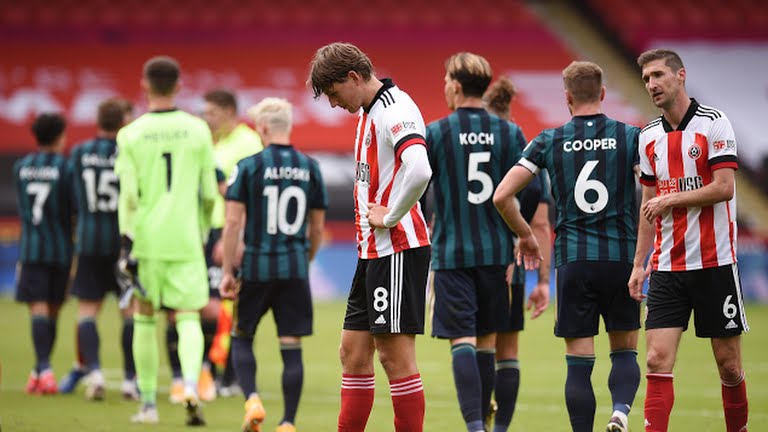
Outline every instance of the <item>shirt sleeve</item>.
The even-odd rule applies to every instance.
[[[638,157],[641,174],[640,175],[640,183],[645,186],[656,186],[656,178],[654,169],[650,159],[652,157],[656,157],[655,153],[651,152],[653,154],[648,155],[650,144],[654,141],[649,141],[648,134],[640,133],[638,141]]]
[[[133,236],[136,222],[136,214],[138,206],[138,182],[135,163],[130,152],[129,138],[123,128],[117,135],[118,150],[115,165],[115,172],[118,176],[120,183],[120,192],[118,198],[118,221],[120,234]]]
[[[385,140],[393,145],[395,153],[395,157],[399,159],[404,150],[413,145],[420,145],[427,146],[425,140],[426,128],[422,118],[417,108],[413,105],[412,109],[392,110],[384,116],[384,134],[389,139]]]
[[[321,172],[318,164],[315,160],[311,160],[311,170],[310,187],[309,208],[314,209],[328,209],[328,198],[327,193]]]
[[[246,203],[248,195],[247,190],[247,172],[243,160],[233,167],[233,169],[227,183],[228,186],[226,196],[226,200],[242,202]]]
[[[712,170],[727,168],[738,169],[737,154],[737,147],[735,135],[731,124],[727,117],[724,115],[715,120],[711,125],[708,138],[709,153],[709,163]]]
[[[539,173],[542,168],[545,168],[545,162],[546,140],[543,134],[540,134],[525,146],[521,156],[516,165],[520,165],[526,168],[535,175]]]

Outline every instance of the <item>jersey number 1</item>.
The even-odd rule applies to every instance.
[[[172,173],[172,155],[170,152],[166,152],[161,155],[165,159],[166,167],[167,190],[170,191],[171,187]]]

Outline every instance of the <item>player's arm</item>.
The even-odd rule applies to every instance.
[[[518,237],[518,264],[522,258],[525,262],[525,268],[529,270],[537,268],[542,258],[537,241],[531,228],[525,220],[520,211],[519,204],[515,197],[533,178],[534,174],[527,168],[517,164],[509,170],[498,186],[493,197],[494,204],[508,226]]]
[[[309,214],[308,235],[310,243],[309,254],[309,261],[313,260],[322,243],[325,218],[325,209],[310,209]]]
[[[134,161],[127,145],[125,136],[122,131],[117,134],[118,152],[115,162],[115,170],[120,182],[120,192],[118,196],[118,221],[120,234],[132,238],[134,232],[139,201],[137,167]]]
[[[637,301],[641,301],[645,296],[642,291],[644,281],[647,277],[645,266],[645,262],[653,243],[655,233],[654,228],[650,221],[641,216],[638,221],[638,231],[635,256],[633,262],[633,269],[628,284],[630,296]],[[656,196],[656,185],[651,186],[644,184],[642,188],[642,193],[641,210],[651,200]]]
[[[651,222],[668,211],[674,208],[703,207],[710,206],[714,204],[732,199],[735,190],[734,186],[735,182],[735,170],[732,168],[723,168],[715,170],[712,174],[712,182],[709,184],[698,189],[668,194],[653,198],[642,206],[642,215]]]
[[[370,225],[375,228],[391,228],[397,225],[400,221],[421,198],[429,183],[432,172],[423,138],[419,137],[412,139],[421,141],[409,146],[402,151],[400,158],[404,172],[402,187],[395,199],[388,208],[375,203],[369,203],[369,212],[368,217]]]
[[[223,228],[222,239],[223,246],[222,269],[222,279],[220,287],[220,292],[223,298],[235,299],[236,294],[236,285],[234,277],[234,271],[236,256],[239,240],[239,235],[244,226],[246,214],[246,208],[244,203],[231,200],[226,201],[225,216],[225,224]]]
[[[534,309],[531,315],[531,319],[535,319],[545,311],[549,303],[550,279],[551,253],[551,230],[549,222],[549,207],[547,203],[541,202],[538,206],[536,211],[531,221],[531,228],[536,239],[539,245],[540,251],[543,258],[539,266],[537,284],[533,291],[529,296],[527,307],[529,310],[533,307]]]

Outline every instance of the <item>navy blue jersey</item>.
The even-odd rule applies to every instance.
[[[544,131],[528,144],[519,163],[535,173],[542,169],[547,169],[551,179],[551,185],[557,216],[555,228],[555,266],[577,261],[597,261],[632,262],[635,250],[637,222],[636,184],[634,167],[639,163],[638,144],[639,128],[611,119],[602,114],[587,116],[577,116],[562,126]]]
[[[435,199],[434,213],[432,265],[434,269],[450,269],[492,265],[507,265],[510,261],[513,248],[513,235],[496,209],[492,200],[493,193],[507,172],[517,161],[525,144],[525,138],[517,125],[490,114],[482,108],[459,108],[452,114],[428,125],[426,135],[430,163],[433,171],[432,184]]]
[[[72,255],[72,224],[70,175],[65,157],[57,153],[39,152],[30,154],[16,162],[14,166],[14,177],[16,185],[17,205],[22,227],[20,258],[21,263],[41,263],[65,266],[70,266]]]
[[[244,203],[246,207],[245,238],[245,250],[242,269],[244,280],[261,281],[292,279],[306,279],[308,275],[308,257],[309,241],[307,237],[307,218],[310,209],[327,209],[328,198],[317,162],[289,145],[271,144],[261,152],[239,161],[231,177],[226,199]]]
[[[75,251],[80,255],[97,256],[116,256],[120,249],[120,237],[118,224],[117,209],[119,189],[118,178],[114,171],[117,146],[116,139],[96,138],[78,145],[72,150],[69,160],[69,166],[71,170],[77,220]]]

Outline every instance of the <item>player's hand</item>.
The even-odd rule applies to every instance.
[[[549,283],[538,283],[529,296],[526,309],[529,310],[533,309],[531,315],[531,319],[534,319],[541,315],[546,309],[549,303]]]
[[[222,298],[234,300],[237,295],[238,282],[234,275],[230,273],[224,273],[220,282],[219,291]]]
[[[146,293],[143,287],[138,280],[138,261],[133,257],[132,252],[133,240],[128,236],[124,234],[121,238],[121,248],[119,257],[115,266],[115,273],[116,281],[120,290],[120,296],[119,305],[121,309],[127,308],[130,304],[134,291],[138,291],[141,296],[146,297]]]
[[[386,207],[376,203],[368,203],[369,210],[367,215],[368,221],[370,226],[374,228],[378,228],[389,229],[384,224],[383,220],[385,216],[389,213],[389,209]]]
[[[520,237],[517,246],[516,255],[517,265],[524,265],[526,270],[533,270],[538,268],[540,263],[543,259],[539,247],[537,240],[533,234],[530,234],[525,237]]]
[[[653,224],[657,218],[665,213],[669,210],[667,196],[659,196],[653,198],[649,200],[643,205],[641,210],[642,214],[646,219],[649,223]]]
[[[642,291],[644,282],[647,277],[646,270],[641,266],[634,266],[628,283],[629,295],[636,301],[641,302],[647,297]]]
[[[505,278],[507,286],[511,285],[515,267],[514,264],[508,264],[507,268],[506,269]]]

